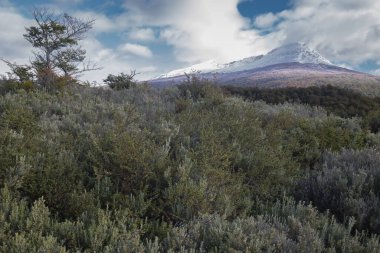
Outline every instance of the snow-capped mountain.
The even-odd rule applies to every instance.
[[[218,63],[214,60],[210,60],[188,67],[171,71],[169,73],[158,76],[157,79],[164,78],[166,78],[178,76],[186,74],[197,73],[206,73],[210,72],[223,68],[223,65]]]
[[[299,42],[286,45],[275,49],[267,53],[269,54],[250,57],[240,60],[228,63],[221,64],[213,60],[208,61],[185,68],[174,70],[166,74],[161,75],[155,79],[158,79],[175,77],[187,74],[196,73],[200,74],[209,73],[225,73],[249,70],[265,67],[267,66],[285,63],[303,63],[320,64],[331,65],[331,62],[325,58],[319,53],[317,51],[310,48],[304,43]]]
[[[184,74],[196,74],[199,79],[211,80],[217,85],[231,85],[243,87],[271,88],[290,87],[303,87],[329,85],[352,89],[373,96],[373,95],[380,96],[380,77],[347,69],[334,65],[315,50],[310,49],[305,43],[293,43],[275,49],[265,55],[255,56],[228,63],[222,64],[212,60],[185,68],[172,71],[157,78],[147,81],[154,87],[161,88],[181,84],[188,80]]]
[[[225,65],[223,72],[233,72],[246,70],[258,68],[285,63],[303,63],[320,64],[331,65],[331,62],[325,58],[319,53],[315,50],[311,49],[304,43],[299,42],[286,45],[275,49],[269,52],[268,54],[261,56],[247,58],[240,61],[233,62]]]

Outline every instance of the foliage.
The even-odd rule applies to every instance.
[[[0,247],[3,252],[113,252],[117,251],[130,252],[223,252],[231,251],[236,252],[329,252],[333,251],[344,252],[377,252],[380,248],[378,238],[374,236],[367,238],[364,232],[351,236],[353,220],[348,221],[345,225],[339,224],[332,216],[319,214],[314,208],[289,200],[279,201],[271,207],[263,206],[261,210],[262,214],[256,217],[238,218],[231,221],[222,216],[207,214],[175,227],[162,224],[158,226],[168,232],[160,241],[157,236],[153,239],[143,240],[144,231],[147,227],[147,223],[143,221],[129,218],[128,212],[120,210],[114,212],[98,209],[90,221],[85,215],[75,222],[66,221],[58,222],[53,218],[43,199],[36,200],[30,209],[25,201],[17,201],[18,197],[12,194],[8,187],[1,189],[0,215],[1,213]]]
[[[92,20],[84,21],[80,19],[72,17],[67,14],[58,15],[53,12],[46,9],[36,9],[33,14],[36,24],[37,25],[26,28],[26,33],[24,37],[32,46],[38,50],[35,53],[35,58],[32,62],[32,66],[39,75],[42,72],[50,72],[57,74],[61,71],[66,76],[72,76],[80,71],[77,64],[84,61],[86,51],[77,46],[79,41],[83,39],[85,34],[91,29],[94,21]],[[43,78],[48,78],[49,73],[45,73]],[[53,80],[45,80],[45,82],[51,81]]]
[[[126,89],[106,89],[71,85],[57,94],[41,89],[2,92],[0,101],[0,252],[278,252],[379,252],[376,206],[376,148],[380,142],[379,136],[364,129],[359,118],[343,118],[329,114],[323,108],[291,103],[271,105],[261,101],[251,102],[229,94],[212,83],[190,78],[183,86],[162,90],[156,90],[146,85],[131,86]],[[340,182],[350,182],[352,171],[361,168],[366,174],[354,188],[348,183],[337,189],[336,181],[329,178],[328,170],[335,173],[333,178],[341,178]],[[313,199],[309,186],[315,189],[324,189],[323,206]],[[341,202],[328,201],[329,195],[337,192],[343,197]],[[316,207],[292,200],[293,196],[298,200],[312,201]],[[351,208],[343,212],[340,204]],[[371,158],[359,158],[368,153]],[[357,210],[365,210],[359,216]],[[329,208],[331,213],[322,213]],[[365,164],[365,160],[374,164]]]
[[[4,95],[5,94],[11,92],[16,92],[19,90],[24,90],[28,92],[35,90],[36,88],[33,71],[31,67],[27,65],[19,65],[3,60],[10,68],[12,72],[8,72],[7,75],[1,75],[0,84],[0,94]]]
[[[117,75],[115,75],[109,74],[106,79],[103,80],[105,84],[109,86],[111,89],[116,90],[120,90],[134,88],[132,87],[136,86],[136,82],[134,79],[136,72],[132,70],[130,74],[121,73]]]
[[[365,118],[364,119],[365,126],[375,133],[379,131],[380,111],[380,98],[376,97],[368,97],[352,90],[326,85],[328,86],[319,86],[304,88],[292,88],[270,89],[245,88],[230,86],[223,88],[231,94],[239,95],[250,100],[262,100],[271,104],[278,104],[288,102],[293,102],[307,104],[314,106],[320,106],[324,108],[329,112],[344,118],[359,117]]]
[[[310,201],[322,211],[329,209],[341,222],[351,216],[355,217],[356,223],[355,227],[362,230],[364,229],[379,234],[380,232],[380,194],[380,154],[377,150],[371,149],[358,151],[354,151],[346,150],[339,154],[331,153],[325,154],[321,168],[311,171],[299,184],[297,188],[297,194],[298,198],[306,201]]]
[[[59,90],[63,87],[76,82],[75,78],[81,72],[97,69],[96,66],[92,66],[88,63],[84,64],[86,51],[78,45],[79,41],[85,38],[85,34],[92,28],[94,21],[90,20],[85,21],[71,16],[67,14],[57,14],[47,9],[34,9],[33,16],[36,23],[34,26],[27,27],[24,37],[35,49],[33,58],[30,65],[20,65],[1,59],[10,67],[11,71],[7,77],[3,77],[2,88],[3,92],[7,92],[22,89],[29,91],[39,86],[49,90]],[[83,67],[78,66],[83,63]]]
[[[364,120],[366,124],[373,133],[379,133],[380,131],[380,109],[377,110],[375,109],[371,111],[365,116]]]
[[[195,252],[332,252],[376,252],[379,246],[376,237],[365,239],[365,234],[361,233],[351,236],[351,232],[353,221],[351,220],[344,225],[336,223],[336,220],[328,215],[322,215],[315,209],[310,206],[306,206],[302,204],[297,204],[291,200],[285,200],[282,202],[278,202],[256,217],[239,218],[229,221],[223,217],[216,215],[205,215],[190,223],[172,230],[163,242],[164,247],[162,251],[173,250],[176,252],[186,249],[195,249]]]

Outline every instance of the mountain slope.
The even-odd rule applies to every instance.
[[[273,50],[267,54],[245,58],[237,61],[221,64],[214,60],[211,60],[190,66],[190,67],[183,68],[171,71],[165,74],[160,75],[155,79],[167,78],[179,76],[186,74],[190,74],[195,73],[199,74],[212,72],[215,73],[221,73],[241,71],[284,63],[298,62],[299,63],[305,63],[324,64],[331,65],[330,61],[326,59],[316,51],[311,49],[304,43],[300,42],[286,45]]]
[[[155,79],[167,78],[184,75],[185,74],[198,73],[200,72],[205,73],[209,72],[214,71],[223,67],[224,66],[219,64],[214,60],[210,60],[205,62],[204,62],[184,68],[171,71],[165,74],[160,75]]]
[[[316,51],[309,48],[303,43],[293,43],[276,49],[264,55],[246,58],[241,60],[225,64],[219,64],[215,61],[210,61],[187,68],[172,71],[156,79],[147,81],[155,87],[164,87],[178,84],[186,80],[185,72],[187,74],[195,73],[199,78],[211,80],[220,85],[226,85],[247,86],[268,88],[287,87],[301,87],[318,86],[330,84],[335,86],[353,89],[372,96],[380,96],[380,77],[367,74],[335,66],[328,60]]]
[[[326,59],[316,51],[311,49],[304,44],[299,42],[286,45],[273,50],[267,54],[263,56],[253,57],[247,58],[240,61],[233,62],[225,65],[223,69],[220,70],[223,72],[232,72],[253,69],[258,68],[285,63],[291,63],[296,62],[301,63],[305,63],[322,64],[331,65],[330,61]]]

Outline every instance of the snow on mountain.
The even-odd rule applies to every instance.
[[[311,49],[304,43],[299,42],[286,45],[273,50],[267,54],[263,56],[259,57],[249,58],[247,59],[252,59],[251,62],[243,59],[243,63],[237,62],[236,64],[228,65],[222,70],[225,72],[233,72],[259,68],[267,66],[285,63],[303,63],[322,64],[331,65],[331,62],[325,58],[315,50]]]
[[[186,82],[185,74],[197,73],[198,77],[205,80],[212,80],[217,85],[231,85],[241,87],[274,88],[322,86],[327,84],[339,87],[351,89],[370,96],[380,96],[380,77],[359,72],[336,66],[322,56],[316,51],[311,49],[303,43],[293,43],[275,49],[265,55],[245,58],[240,60],[224,64],[219,64],[215,61],[209,61],[186,68],[174,71],[155,79],[147,81],[153,86],[158,88],[171,87]]]
[[[223,68],[223,65],[219,64],[214,60],[210,60],[205,62],[204,62],[185,68],[174,70],[166,74],[163,74],[157,77],[157,79],[164,78],[166,78],[178,76],[186,74],[197,73],[206,73],[214,71]]]
[[[315,50],[311,49],[304,43],[299,42],[286,45],[275,49],[264,55],[250,57],[240,60],[224,64],[220,64],[213,60],[208,61],[185,68],[172,71],[166,74],[161,75],[155,79],[159,79],[173,77],[193,73],[211,73],[209,72],[225,73],[241,71],[264,67],[267,66],[285,63],[307,63],[318,64],[333,65],[330,61],[325,58]]]

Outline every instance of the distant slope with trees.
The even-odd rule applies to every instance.
[[[251,101],[262,100],[270,104],[281,104],[286,102],[307,104],[314,106],[320,106],[324,108],[329,112],[344,118],[357,117],[363,118],[366,124],[370,127],[373,132],[378,132],[380,125],[380,97],[369,97],[365,96],[360,93],[347,89],[327,85],[327,86],[303,88],[293,88],[267,89],[252,88],[246,87],[227,86],[222,88],[232,94],[240,96]]]

